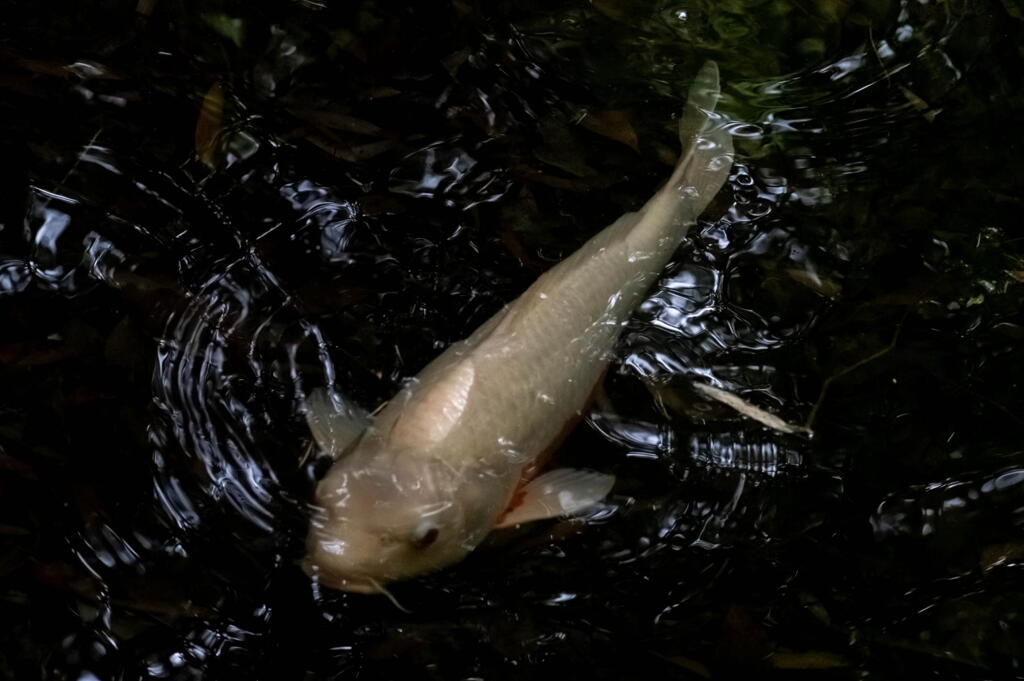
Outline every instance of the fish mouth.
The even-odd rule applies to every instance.
[[[367,594],[373,594],[382,593],[383,590],[378,581],[368,577],[362,576],[344,576],[328,573],[330,572],[320,572],[314,576],[320,584],[335,589],[352,593]]]
[[[380,593],[384,590],[380,587],[380,582],[367,576],[357,575],[342,575],[318,565],[307,557],[301,564],[303,571],[316,582],[327,587],[353,593],[368,594]]]
[[[367,594],[375,594],[383,592],[374,580],[346,578],[332,579],[328,585],[337,589],[352,593]]]

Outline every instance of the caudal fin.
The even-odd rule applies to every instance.
[[[720,82],[719,71],[715,61],[707,61],[702,67],[692,83],[679,125],[679,132],[680,142],[684,153],[691,149],[696,138],[711,122],[711,117],[714,113],[720,94]]]
[[[715,196],[727,179],[732,165],[733,155],[732,138],[722,118],[714,114],[715,107],[720,96],[719,73],[717,65],[714,61],[707,61],[692,84],[679,126],[682,154],[670,180],[663,190],[671,200],[679,202],[678,209],[688,221],[695,220]]]

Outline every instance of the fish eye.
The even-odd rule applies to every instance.
[[[437,526],[424,524],[417,528],[412,537],[412,544],[414,548],[423,550],[435,543],[439,536],[439,529]]]

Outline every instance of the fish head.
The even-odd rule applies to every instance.
[[[467,525],[469,510],[460,501],[458,476],[441,459],[422,456],[357,457],[335,466],[319,485],[317,492],[319,507],[313,517],[305,565],[306,571],[327,586],[353,592],[368,593],[380,592],[384,583],[439,569],[462,559],[473,547]]]

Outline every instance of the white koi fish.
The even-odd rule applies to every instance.
[[[683,153],[669,181],[637,212],[625,214],[539,278],[530,288],[465,339],[450,346],[380,410],[368,426],[334,409],[323,392],[312,395],[307,416],[318,445],[338,458],[316,489],[317,512],[312,522],[304,568],[326,586],[363,593],[384,591],[384,584],[454,564],[474,549],[494,528],[578,512],[600,501],[611,489],[615,477],[590,471],[559,469],[534,477],[544,458],[581,413],[610,360],[620,332],[690,228],[727,179],[732,161],[731,137],[723,125],[711,119],[719,93],[718,67],[711,61],[702,68],[693,86],[679,127]]]

